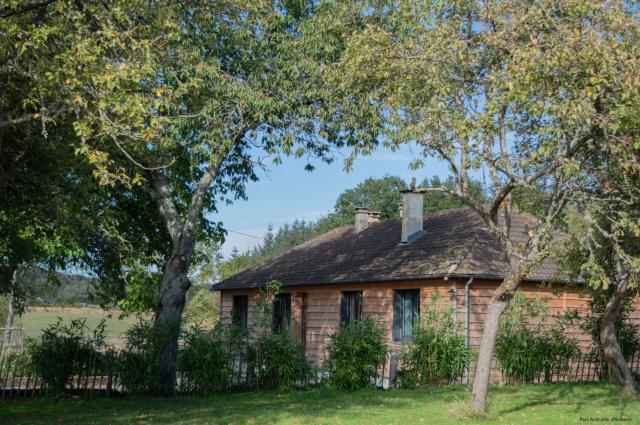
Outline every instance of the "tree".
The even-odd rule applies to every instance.
[[[630,210],[618,204],[593,200],[589,198],[580,200],[567,216],[569,236],[558,253],[561,261],[566,262],[566,268],[585,280],[593,293],[592,297],[599,299],[604,298],[604,309],[590,314],[599,314],[598,329],[592,329],[595,345],[600,348],[608,365],[609,379],[621,385],[628,394],[636,394],[635,381],[620,341],[621,317],[629,296],[637,290],[640,267],[640,238],[633,234],[633,230],[625,225],[626,219],[620,220],[625,215],[637,223],[639,219],[637,205]]]
[[[245,182],[256,179],[255,167],[261,167],[260,153],[273,156],[278,163],[283,155],[327,157],[331,144],[327,139],[308,137],[318,132],[313,106],[322,99],[324,89],[315,87],[312,71],[298,55],[303,46],[297,28],[309,15],[312,7],[303,2],[181,2],[165,1],[150,3],[141,1],[85,3],[59,0],[32,8],[18,7],[2,11],[8,25],[6,47],[17,54],[7,58],[9,72],[22,75],[32,84],[20,100],[30,105],[30,112],[10,115],[10,121],[38,119],[44,127],[56,119],[69,118],[75,133],[74,147],[95,169],[94,174],[103,186],[130,194],[130,211],[115,220],[114,234],[129,242],[134,234],[157,245],[156,255],[126,264],[138,280],[153,286],[155,263],[162,272],[155,307],[155,326],[172,328],[172,336],[161,351],[163,393],[174,392],[178,328],[190,284],[188,273],[197,240],[224,237],[223,225],[208,218],[223,203],[244,197]],[[157,203],[157,212],[142,230],[118,224],[122,221],[136,221],[149,213],[148,202]]]
[[[336,201],[333,213],[340,222],[349,223],[353,223],[355,208],[362,207],[381,212],[381,219],[388,219],[398,216],[398,205],[401,201],[401,196],[400,191],[407,188],[407,183],[397,176],[385,176],[381,178],[368,178],[354,188],[346,190],[340,195]]]
[[[457,184],[453,176],[448,176],[443,180],[436,176],[430,179],[425,178],[420,185],[421,188],[428,189],[436,189],[424,197],[424,210],[427,212],[435,212],[449,209],[465,207],[466,203],[450,192],[454,192]],[[476,202],[482,204],[488,201],[487,195],[482,183],[476,180],[470,179],[468,183],[468,190],[470,198]],[[446,188],[448,191],[441,191],[440,188]]]
[[[623,114],[611,115],[603,109],[599,115],[608,126],[609,143],[591,146],[592,166],[592,184],[574,196],[575,207],[567,218],[569,237],[559,252],[562,258],[576,275],[584,278],[596,295],[606,297],[606,301],[595,337],[599,338],[599,345],[609,366],[609,376],[611,380],[621,385],[627,393],[636,395],[635,380],[620,342],[621,320],[629,296],[637,292],[640,271],[640,141],[637,130],[640,123],[637,118],[640,111],[626,110]]]
[[[426,154],[447,161],[455,177],[456,188],[426,188],[454,195],[475,210],[505,252],[507,263],[504,280],[494,292],[488,305],[473,387],[472,402],[474,410],[485,411],[490,369],[500,317],[524,278],[549,254],[549,244],[555,224],[571,194],[589,180],[583,171],[591,159],[587,146],[608,143],[606,124],[600,118],[601,105],[606,102],[609,115],[619,113],[631,104],[628,98],[607,94],[622,88],[636,94],[639,85],[632,75],[637,63],[637,18],[633,8],[622,2],[598,2],[578,1],[567,3],[541,0],[532,2],[494,1],[366,3],[360,11],[369,23],[362,29],[351,30],[340,63],[327,72],[341,99],[339,107],[355,119],[348,121],[368,150],[381,142],[394,146],[408,142],[422,144]],[[524,241],[512,237],[511,220],[514,191],[531,189],[546,195],[538,216],[529,223]],[[470,197],[469,180],[473,172],[487,172],[490,179],[490,203],[482,204]]]
[[[362,207],[381,212],[381,219],[398,217],[399,212],[398,206],[401,202],[401,196],[400,191],[408,187],[407,182],[396,176],[386,176],[381,178],[368,178],[357,186],[342,193],[337,200],[332,214],[339,223],[353,223],[355,208]],[[448,193],[442,192],[434,192],[424,198],[424,211],[433,212],[466,206],[466,204],[456,197]],[[420,186],[426,188],[436,188],[445,187],[450,189],[455,188],[455,179],[450,175],[443,181],[437,176],[430,179],[425,177]],[[481,183],[475,180],[469,180],[469,195],[479,203],[485,202],[487,198]]]

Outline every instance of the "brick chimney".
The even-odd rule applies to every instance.
[[[401,191],[402,195],[402,211],[401,215],[402,225],[401,243],[408,244],[418,239],[424,234],[423,223],[424,219],[423,212],[423,203],[424,195],[421,190],[410,189]]]

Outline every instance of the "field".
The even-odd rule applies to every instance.
[[[469,414],[465,404],[469,393],[462,387],[448,387],[431,390],[367,390],[352,392],[337,392],[323,387],[288,394],[262,393],[229,394],[209,397],[162,399],[147,398],[131,400],[105,399],[55,401],[51,400],[11,401],[0,404],[0,423],[7,424],[243,424],[454,424],[578,424],[590,422],[607,422],[640,423],[640,401],[623,396],[617,387],[610,384],[547,384],[516,387],[501,387],[491,389],[489,403],[490,413],[480,416]]]
[[[85,318],[87,326],[92,330],[104,317],[108,331],[107,340],[119,339],[123,337],[125,332],[137,319],[133,317],[127,317],[120,320],[120,312],[117,310],[106,311],[99,308],[91,307],[82,308],[76,307],[29,307],[23,316],[16,319],[16,326],[24,328],[26,337],[37,338],[41,333],[42,329],[55,322],[61,317],[65,323],[69,323],[71,320]]]

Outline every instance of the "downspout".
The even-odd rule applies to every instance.
[[[470,277],[466,283],[464,289],[465,316],[464,321],[464,329],[465,343],[468,348],[469,346],[469,331],[470,313],[469,292],[471,285],[474,281],[474,277]]]

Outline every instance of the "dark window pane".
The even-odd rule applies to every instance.
[[[362,291],[354,291],[352,292],[342,292],[341,301],[341,315],[340,320],[341,324],[346,324],[352,321],[361,320],[362,316]]]
[[[420,301],[418,289],[402,290],[394,291],[393,308],[393,340],[405,340],[412,339],[414,331],[414,326],[419,315],[419,303]]]
[[[273,307],[273,332],[279,332],[283,330],[283,329],[287,329],[290,325],[291,313],[291,294],[277,294],[275,297]]]
[[[234,296],[233,299],[232,322],[234,325],[239,326],[244,329],[247,329],[247,324],[248,296],[244,295],[245,296]]]

